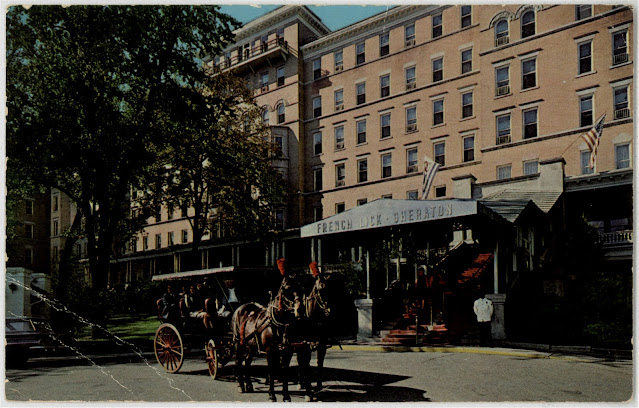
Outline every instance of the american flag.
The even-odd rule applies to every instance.
[[[589,168],[594,168],[599,141],[603,130],[604,119],[605,121],[605,113],[590,130],[584,134],[582,136],[591,153],[589,163]]]
[[[436,173],[440,165],[440,164],[432,160],[426,156],[424,156],[424,164],[423,181],[421,199],[424,200],[427,198],[430,188]]]

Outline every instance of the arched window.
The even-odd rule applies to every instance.
[[[499,20],[495,26],[495,46],[498,46],[509,43],[509,30],[508,23],[507,19],[503,18],[504,19]]]
[[[528,10],[522,15],[521,20],[521,38],[524,38],[535,35],[535,14],[534,10]]]
[[[268,108],[265,107],[262,111],[262,120],[265,125],[268,125],[269,123],[269,113]]]
[[[277,108],[278,120],[278,124],[284,123],[285,121],[285,108],[284,103],[280,103]]]

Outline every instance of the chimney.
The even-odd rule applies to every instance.
[[[472,198],[472,191],[474,183],[477,179],[471,174],[464,175],[458,176],[452,178],[453,182],[453,197],[461,199],[468,199]]]

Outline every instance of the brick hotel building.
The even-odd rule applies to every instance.
[[[316,259],[327,270],[339,270],[350,264],[362,279],[361,316],[369,316],[375,299],[380,299],[392,281],[413,282],[417,265],[439,262],[455,283],[442,295],[450,316],[463,304],[461,292],[478,285],[491,294],[496,309],[493,336],[508,338],[507,301],[523,274],[537,273],[568,213],[579,214],[598,232],[607,266],[632,273],[633,83],[634,14],[629,6],[589,5],[402,5],[333,32],[306,6],[285,5],[241,27],[225,53],[206,62],[242,76],[253,90],[282,155],[272,160],[296,195],[275,213],[280,231],[272,242],[248,242],[226,235],[218,225],[202,244],[202,269],[224,266],[272,265],[282,255],[299,268]],[[164,209],[156,219],[152,218],[130,249],[114,262],[109,282],[148,280],[154,274],[181,271],[180,256],[189,249],[191,234],[186,213]],[[588,167],[589,151],[581,137],[605,113],[606,119],[594,169]],[[549,273],[537,278],[544,296],[562,296],[572,276]],[[441,164],[426,202],[420,201],[424,155]],[[377,314],[373,309],[374,323],[359,328],[361,336],[370,336],[379,329]],[[52,255],[62,243],[55,235],[51,242]],[[59,216],[51,212],[52,222],[62,232]]]

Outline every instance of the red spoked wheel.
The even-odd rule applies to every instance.
[[[167,323],[163,323],[158,329],[155,335],[154,346],[155,355],[158,362],[167,372],[174,373],[180,369],[183,363],[184,357],[184,349],[182,339],[177,329],[174,325]]]
[[[218,354],[216,348],[215,342],[211,339],[207,344],[206,348],[208,368],[212,379],[216,379],[219,367],[218,362]]]

